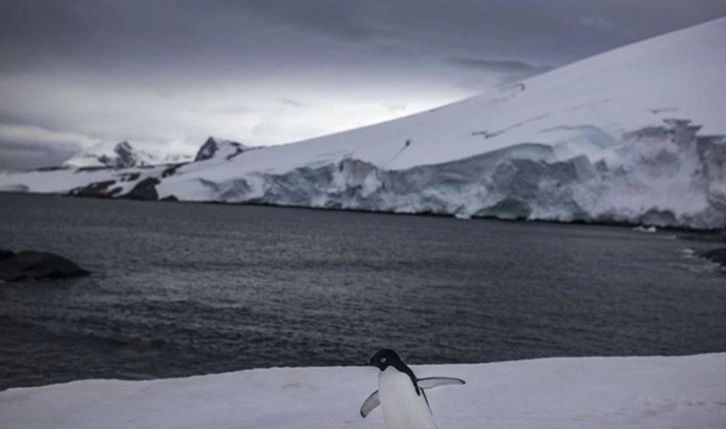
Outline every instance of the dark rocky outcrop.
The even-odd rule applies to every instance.
[[[229,140],[221,140],[213,137],[209,137],[198,151],[194,159],[194,162],[202,161],[214,158],[216,156],[217,152],[225,148],[224,152],[226,160],[230,160],[247,150],[256,149],[256,147],[249,147],[237,142]]]
[[[726,248],[717,248],[708,251],[702,252],[699,255],[704,258],[721,265],[726,267]]]
[[[45,172],[49,172],[63,170],[69,169],[69,167],[65,166],[50,166],[46,167],[42,167],[31,171]]]
[[[162,173],[162,178],[170,177],[171,176],[175,175],[178,169],[189,163],[183,162],[185,163],[178,163],[170,166],[165,169]]]
[[[75,170],[75,174],[77,174],[83,172],[94,172],[104,170],[111,170],[112,168],[113,167],[103,166],[87,166],[83,167],[80,167]]]
[[[128,173],[122,173],[119,175],[121,183],[122,182],[124,182],[135,181],[139,179],[141,173],[139,172],[132,172]]]
[[[94,182],[84,187],[75,188],[68,193],[72,196],[84,197],[105,198],[109,198],[121,192],[122,188],[118,187],[108,189],[117,182],[114,180],[105,180],[107,181]]]
[[[17,281],[41,279],[58,279],[85,276],[91,273],[79,267],[73,262],[63,257],[52,253],[32,251],[23,251],[16,253],[8,250],[0,249],[0,280],[5,281]]]
[[[209,137],[205,142],[200,148],[197,153],[194,159],[194,163],[195,162],[203,161],[212,158],[218,149],[219,145],[213,137]]]
[[[123,195],[122,198],[137,200],[155,201],[159,199],[158,193],[156,189],[156,185],[160,183],[160,179],[153,177],[149,177],[136,184],[132,190],[127,194]]]
[[[105,198],[111,198],[115,197],[138,200],[158,200],[159,198],[155,186],[160,183],[160,179],[153,177],[147,177],[137,183],[127,194],[121,195],[123,188],[120,186],[112,186],[118,183],[116,180],[109,180],[94,182],[84,187],[76,188],[70,191],[68,195],[82,197]],[[134,181],[138,179],[140,173],[135,173],[122,174],[120,180],[122,182]]]

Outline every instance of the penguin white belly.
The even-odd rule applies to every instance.
[[[390,365],[387,369],[379,373],[378,385],[379,389],[379,397],[386,429],[436,429],[435,423],[424,396],[416,394],[415,388],[409,376],[399,371]]]

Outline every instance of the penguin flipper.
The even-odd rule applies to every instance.
[[[461,385],[466,384],[464,380],[458,378],[448,377],[428,377],[426,378],[421,378],[417,380],[418,387],[422,389],[430,389],[441,386],[448,385]]]
[[[361,416],[364,418],[375,408],[380,405],[380,401],[379,397],[378,390],[376,390],[365,400],[361,407],[360,412]]]

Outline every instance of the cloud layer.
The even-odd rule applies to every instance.
[[[475,94],[491,86],[522,78],[626,43],[726,15],[726,4],[721,0],[701,0],[696,4],[679,0],[613,0],[606,2],[591,0],[514,1],[508,0],[277,0],[273,1],[193,0],[66,0],[4,0],[0,10],[0,169],[23,169],[51,164],[75,149],[97,142],[128,140],[156,151],[168,149],[192,151],[210,134],[233,138],[253,145],[283,143],[393,118]]]

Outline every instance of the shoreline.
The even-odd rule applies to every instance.
[[[615,227],[624,228],[633,228],[641,226],[649,227],[653,226],[657,228],[658,232],[664,232],[683,233],[708,236],[722,236],[721,240],[705,239],[694,237],[676,237],[680,239],[717,242],[726,242],[726,228],[696,228],[681,226],[663,226],[631,222],[627,221],[575,219],[571,221],[566,221],[550,219],[504,218],[489,215],[485,216],[473,216],[469,218],[459,218],[454,214],[430,212],[401,212],[390,210],[370,210],[354,208],[326,207],[320,207],[301,205],[278,204],[252,201],[244,202],[205,201],[172,199],[167,198],[154,200],[147,200],[107,196],[81,196],[64,193],[49,193],[0,191],[1,194],[16,195],[34,195],[88,199],[109,200],[130,200],[143,202],[197,204],[237,206],[268,207],[294,209],[301,209],[317,211],[327,211],[361,213],[383,215],[397,215],[448,218],[460,220],[486,220],[510,223],[532,223]]]

